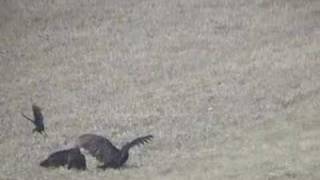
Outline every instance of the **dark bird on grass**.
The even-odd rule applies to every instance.
[[[144,137],[139,137],[130,142],[126,143],[121,149],[119,149],[112,144],[107,138],[98,135],[92,134],[83,134],[85,135],[81,135],[78,139],[77,146],[86,150],[99,161],[103,163],[103,165],[97,167],[102,169],[111,168],[119,168],[128,160],[130,147],[131,148],[137,145],[142,145],[150,141],[153,137],[152,135],[142,136]]]
[[[33,129],[33,133],[36,132],[37,132],[46,136],[48,135],[46,134],[43,120],[44,119],[42,114],[41,112],[41,108],[38,106],[34,104],[33,103],[32,107],[34,119],[29,118],[29,117],[22,113],[21,113],[24,118],[25,118],[34,124],[35,128]]]
[[[60,151],[55,152],[49,155],[49,157],[45,160],[40,163],[40,166],[48,168],[51,167],[58,167],[67,165],[68,170],[69,169],[74,168],[74,169],[83,170],[87,169],[85,156],[82,154],[79,148],[70,148],[72,149],[68,149]]]

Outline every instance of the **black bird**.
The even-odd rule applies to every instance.
[[[121,149],[119,149],[112,144],[107,138],[98,135],[92,134],[84,134],[79,137],[77,143],[78,147],[83,148],[86,150],[99,161],[103,163],[103,165],[97,167],[102,169],[111,168],[119,168],[128,160],[130,147],[131,148],[137,145],[142,145],[145,143],[149,142],[153,137],[152,135],[149,135],[137,138],[130,142],[125,144]]]
[[[34,119],[32,119],[28,117],[22,113],[21,113],[24,118],[25,118],[31,122],[35,125],[35,128],[33,129],[33,133],[36,132],[41,133],[39,134],[44,134],[46,136],[48,135],[46,134],[44,125],[43,120],[44,119],[42,114],[41,112],[41,108],[38,106],[34,104],[33,103],[32,107]]]
[[[68,149],[60,151],[55,152],[49,155],[49,157],[45,160],[40,163],[40,166],[48,168],[51,167],[58,167],[67,165],[68,170],[69,169],[74,168],[74,169],[83,170],[87,169],[85,156],[81,153],[79,148],[70,148],[72,149]]]

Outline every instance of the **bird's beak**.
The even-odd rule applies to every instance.
[[[49,162],[48,159],[45,160],[40,163],[40,166],[44,167],[48,167],[49,166]]]

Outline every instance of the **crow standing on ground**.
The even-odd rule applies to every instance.
[[[87,169],[85,156],[81,153],[79,148],[70,148],[72,149],[61,150],[63,151],[58,151],[54,153],[50,154],[48,158],[40,163],[40,166],[48,168],[51,167],[58,167],[67,165],[68,170],[69,169],[74,168],[74,169],[83,170]]]
[[[142,137],[137,138],[130,142],[125,144],[121,149],[116,148],[109,140],[101,136],[93,134],[83,134],[85,135],[81,135],[78,139],[77,146],[86,150],[99,161],[103,163],[103,165],[97,167],[102,169],[111,168],[118,168],[122,166],[128,159],[129,155],[129,149],[137,145],[142,145],[145,143],[149,142],[153,137],[152,135],[149,135]]]
[[[33,133],[36,132],[40,133],[41,135],[43,132],[46,137],[48,135],[46,134],[44,125],[43,120],[44,119],[42,114],[41,112],[41,108],[38,106],[34,104],[33,103],[32,107],[34,119],[32,119],[28,117],[22,113],[21,113],[23,117],[32,122],[35,126],[34,130],[33,128]]]

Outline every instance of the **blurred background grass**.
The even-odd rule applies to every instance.
[[[320,2],[313,0],[302,1],[296,0],[226,0],[173,0],[101,1],[97,0],[39,1],[2,0],[0,7],[0,161],[0,179],[207,179],[319,179],[320,123],[318,118],[320,78],[320,52],[319,48]],[[152,134],[156,137],[153,142],[141,148],[133,148],[127,167],[122,171],[114,170],[100,171],[95,169],[95,162],[89,159],[89,171],[76,172],[63,169],[51,170],[40,168],[37,164],[50,153],[71,145],[79,135],[90,132],[106,136],[118,146],[140,135]],[[20,112],[30,115],[33,101],[43,108],[49,138],[45,139],[41,135],[32,134],[32,124],[21,117]]]

